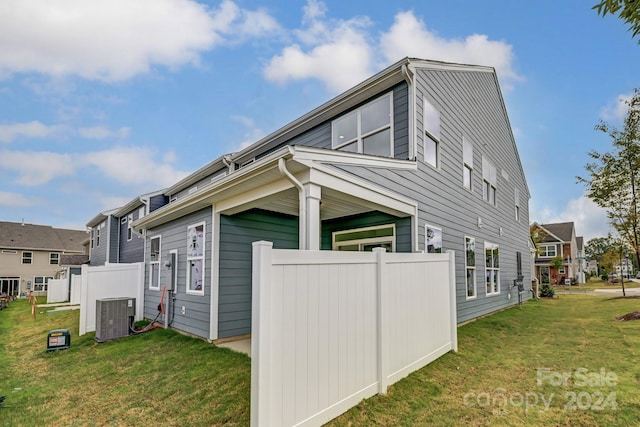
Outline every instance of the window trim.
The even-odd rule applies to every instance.
[[[556,257],[558,253],[556,244],[540,244],[539,247],[539,253],[538,257],[541,258],[551,258]],[[548,247],[553,247],[553,255],[549,255]]]
[[[353,110],[336,118],[331,121],[331,146],[333,150],[340,150],[344,147],[356,143],[356,148],[355,153],[367,155],[373,155],[364,152],[364,140],[369,137],[389,129],[389,158],[394,158],[394,126],[393,94],[392,90],[373,99]],[[371,130],[362,134],[362,125],[361,112],[367,107],[385,98],[387,96],[389,100],[389,120],[388,124]],[[346,118],[355,114],[356,126],[356,136],[348,141],[337,143],[333,131],[335,122]]]
[[[129,214],[127,217],[128,221],[127,234],[127,241],[131,241],[132,239],[132,234],[133,236],[132,230],[133,214]]]
[[[436,226],[431,224],[425,223],[424,230],[425,230],[424,247],[424,252],[427,253],[444,253],[443,232],[443,228],[439,226]],[[429,252],[428,245],[429,241],[428,236],[428,229],[434,229],[439,230],[440,234],[441,241],[440,252]]]
[[[206,251],[206,221],[202,221],[197,223],[186,226],[187,236],[186,235],[187,244],[186,269],[186,294],[204,296],[205,282],[205,273],[206,267],[205,263]],[[201,255],[190,255],[189,248],[189,230],[200,226],[202,226],[202,241],[201,245],[202,253]],[[195,289],[191,289],[191,261],[201,261],[201,271],[200,273],[202,285],[200,290]]]
[[[22,251],[21,262],[21,264],[33,264],[33,252],[29,251]],[[25,260],[28,260],[28,262],[25,262]],[[28,253],[28,257],[27,255]]]
[[[476,239],[473,237],[465,235],[464,238],[464,250],[465,272],[465,288],[466,300],[470,300],[477,299],[478,294],[477,291],[477,277],[476,270],[477,258]],[[471,266],[467,264],[467,241],[468,239],[472,241],[473,247],[475,265]],[[473,295],[469,296],[469,289],[467,279],[468,270],[473,270]]]
[[[160,260],[162,252],[162,235],[157,235],[150,238],[149,243],[150,244],[149,251],[149,290],[160,290]],[[152,251],[153,241],[157,239],[158,241],[158,246],[157,259],[152,259],[153,253]],[[154,286],[154,276],[153,272],[154,268],[154,265],[158,265],[158,271],[157,286]]]
[[[53,280],[53,276],[34,276],[33,279],[32,286],[31,290],[35,292],[44,292],[48,291],[48,284],[49,280]],[[40,285],[43,289],[36,290],[36,285]],[[36,283],[36,279],[42,279],[42,282],[38,284]]]
[[[341,246],[359,245],[359,251],[362,251],[362,247],[365,245],[376,244],[391,242],[392,252],[396,252],[396,224],[394,223],[357,228],[332,232],[332,251],[338,251]],[[387,228],[391,228],[392,232],[391,236],[373,237],[374,238],[355,239],[336,242],[336,236],[345,234],[380,229],[385,229]]]
[[[441,133],[441,123],[442,113],[427,97],[423,96],[423,132],[424,138],[423,143],[424,147],[423,154],[423,159],[424,163],[436,169],[440,169],[441,161],[440,157],[441,155],[441,149],[440,144],[442,136]],[[427,129],[427,104],[430,108],[430,110],[437,112],[437,136],[433,130]],[[429,139],[435,146],[435,164],[433,164],[427,160],[427,143]]]
[[[470,139],[463,135],[462,139],[463,143],[462,169],[463,173],[463,178],[462,182],[465,189],[471,192],[473,191],[473,173],[474,169],[473,164],[473,143]],[[468,188],[465,184],[465,175],[468,170],[469,172],[469,185]],[[468,155],[467,153],[467,148],[471,149]],[[470,159],[466,158],[470,155]]]
[[[50,252],[49,255],[49,265],[60,265],[60,253],[56,252]],[[56,262],[52,262],[52,259],[55,254],[56,258]]]
[[[485,271],[485,287],[486,295],[489,296],[499,295],[501,293],[500,278],[500,262],[499,245],[497,244],[485,241],[484,243]],[[491,287],[492,291],[490,293],[487,287],[487,283],[486,279],[488,271],[496,272],[497,274],[492,274],[491,277],[495,278],[495,282],[490,281],[491,285],[495,285],[496,290],[494,291],[494,286]],[[487,249],[491,249],[492,253],[492,267],[487,267],[487,260],[486,253]],[[493,261],[493,250],[498,250],[498,267],[495,267],[495,263]]]

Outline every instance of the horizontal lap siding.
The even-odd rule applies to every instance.
[[[163,286],[169,283],[169,270],[164,266],[164,262],[169,256],[169,251],[178,249],[178,278],[175,304],[176,312],[174,316],[170,316],[171,326],[175,328],[203,338],[209,338],[211,283],[212,212],[211,208],[206,208],[164,225],[148,231],[146,254],[150,252],[150,239],[161,234],[161,258],[160,290],[149,290],[149,259],[146,259],[145,284],[145,306],[144,315],[148,318],[154,318],[157,314]],[[194,295],[186,293],[187,260],[187,226],[205,222],[205,260],[204,295]],[[185,306],[185,315],[181,314],[181,306]]]
[[[127,218],[127,222],[120,221],[119,227],[120,229],[119,239],[120,243],[119,252],[119,263],[127,263],[144,262],[144,239],[132,232],[132,238],[128,241],[128,229],[130,225],[127,217],[131,214],[134,221],[139,219],[139,208],[136,209],[123,216],[122,218]]]
[[[425,224],[441,227],[443,231],[443,250],[456,250],[457,313],[459,322],[475,318],[517,303],[517,294],[511,287],[516,276],[516,251],[522,252],[523,277],[530,277],[528,238],[528,194],[517,152],[511,140],[510,129],[501,104],[499,92],[492,74],[480,72],[425,71],[419,68],[416,80],[416,109],[418,148],[418,171],[400,171],[352,166],[339,166],[342,170],[418,202],[418,248],[425,250]],[[436,170],[423,162],[422,98],[424,94],[441,112],[440,168]],[[501,294],[487,297],[485,289],[484,246],[485,241],[498,244],[500,249],[500,274]],[[476,238],[476,277],[477,299],[466,300],[464,252],[464,235]],[[493,162],[497,169],[497,208],[483,201],[482,194],[482,154]],[[462,184],[462,135],[471,139],[474,147],[473,191],[467,191]],[[520,193],[520,222],[515,221],[515,207],[514,188],[518,188]],[[479,228],[477,224],[478,217],[482,217],[483,227]],[[502,169],[507,172],[509,179],[502,177]],[[531,297],[528,291],[523,297]],[[500,226],[504,232],[500,236]]]
[[[275,249],[298,249],[298,218],[259,210],[252,210],[231,216],[221,215],[220,220],[219,301],[219,324],[218,337],[222,338],[246,334],[251,332],[251,292],[252,270],[252,242],[261,240],[272,241]]]

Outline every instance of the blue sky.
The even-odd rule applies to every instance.
[[[531,194],[529,220],[540,222],[576,221],[577,233],[588,239],[606,234],[609,228],[604,213],[584,197],[584,188],[574,177],[584,173],[588,150],[609,150],[610,139],[593,129],[600,119],[621,126],[624,110],[619,103],[637,87],[640,47],[617,17],[599,17],[588,2],[576,0],[515,2],[510,0],[460,1],[319,1],[293,2],[157,0],[112,0],[108,2],[88,0],[2,0],[0,8],[0,220],[79,228],[101,211],[119,207],[138,195],[164,188],[222,154],[235,151],[272,132],[404,56],[492,66],[496,68]]]

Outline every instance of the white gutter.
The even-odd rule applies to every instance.
[[[284,158],[280,158],[278,161],[278,168],[281,174],[285,176],[294,186],[298,188],[299,196],[299,247],[302,251],[308,249],[306,239],[306,216],[307,218],[306,208],[305,191],[303,186],[286,167]]]

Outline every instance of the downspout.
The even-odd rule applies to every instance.
[[[232,167],[233,163],[231,160],[231,155],[226,155],[222,157],[223,164],[227,167],[228,171],[229,175],[230,174],[233,172]]]
[[[304,187],[293,175],[286,167],[284,158],[280,158],[278,161],[278,168],[281,174],[285,176],[298,190],[299,194],[299,245],[301,250],[307,250],[306,235],[306,228],[307,226],[306,221],[306,204]]]

